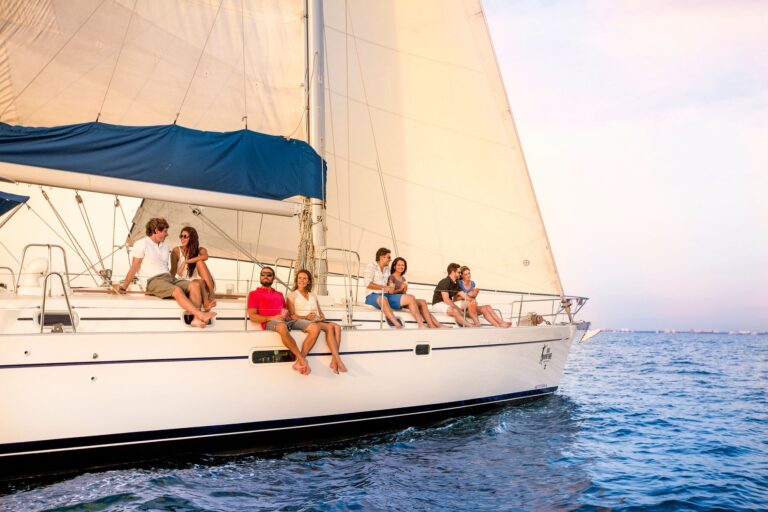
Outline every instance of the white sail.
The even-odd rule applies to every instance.
[[[313,69],[314,58],[307,58],[303,1],[242,2],[238,0],[180,1],[121,0],[115,2],[54,0],[43,4],[7,0],[0,5],[0,18],[7,22],[0,29],[1,121],[29,126],[51,126],[92,121],[129,125],[169,124],[175,121],[190,128],[217,131],[247,128],[270,134],[306,138],[306,77],[325,71],[326,111],[325,157],[329,164],[327,246],[357,250],[365,263],[379,246],[387,246],[408,259],[411,281],[436,282],[451,261],[469,265],[480,287],[561,295],[562,289],[497,66],[480,2],[476,0],[380,1],[324,1],[325,70]],[[239,241],[267,261],[296,254],[296,224],[254,216]],[[192,198],[190,202],[241,209],[235,206]],[[278,224],[270,235],[264,235],[265,222]],[[345,266],[336,263],[329,270],[343,272]],[[178,189],[179,198],[191,195]]]
[[[130,126],[164,125],[173,123],[205,131],[230,131],[245,128],[246,120],[250,130],[305,139],[304,107],[305,45],[303,0],[251,2],[236,0],[182,0],[174,1],[136,0],[51,0],[43,2],[4,0],[0,5],[0,68],[1,74],[0,121],[28,126],[54,126],[95,121]]]
[[[145,236],[144,227],[151,217],[164,217],[169,223],[172,236],[168,241],[177,241],[176,235],[184,226],[192,226],[197,230],[202,244],[213,257],[250,261],[254,259],[264,262],[275,263],[279,258],[290,259],[295,258],[298,236],[296,218],[269,215],[218,208],[195,208],[194,206],[172,202],[145,200],[138,209],[133,219],[133,227],[129,237],[131,242]],[[195,210],[199,211],[202,215],[196,215]]]
[[[370,261],[380,245],[394,249],[381,182],[382,174],[399,254],[408,259],[410,280],[432,282],[444,276],[446,265],[453,261],[470,266],[480,287],[558,294],[562,289],[497,66],[480,1],[472,0],[391,1],[325,1],[327,86],[326,111],[326,157],[331,169],[328,187],[329,245],[353,248]]]
[[[304,107],[304,7],[301,1],[270,2],[258,5],[232,0],[206,2],[100,1],[2,2],[0,10],[0,85],[0,121],[39,128],[99,121],[115,125],[144,126],[177,124],[204,131],[223,132],[247,128],[264,133],[305,138]],[[1,163],[0,175],[17,181],[171,201],[184,197],[195,204],[282,215],[296,214],[295,205],[206,190],[194,190],[180,186],[149,186],[143,182],[49,168]]]

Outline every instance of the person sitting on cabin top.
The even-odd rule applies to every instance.
[[[463,299],[468,316],[478,325],[480,325],[480,321],[478,316],[478,312],[484,316],[492,325],[499,327],[510,327],[512,324],[503,320],[494,310],[490,305],[479,306],[476,298],[480,291],[475,282],[471,280],[471,270],[466,266],[462,266],[459,271],[459,278],[458,283],[461,291],[457,297]]]
[[[187,225],[181,231],[179,237],[181,244],[171,250],[171,274],[180,279],[199,279],[201,283],[201,289],[204,308],[208,310],[216,306],[215,293],[215,282],[205,261],[209,258],[207,250],[199,245],[199,237],[196,229]]]
[[[416,306],[415,298],[411,295],[400,293],[395,293],[394,287],[389,282],[390,272],[389,263],[391,259],[391,250],[382,247],[376,251],[376,261],[369,264],[364,271],[364,281],[369,292],[365,300],[366,304],[370,305],[382,310],[389,323],[398,329],[403,327],[391,310],[407,307],[418,323],[420,328],[427,327],[420,315]]]
[[[447,277],[442,279],[437,285],[433,294],[433,302],[432,311],[439,313],[445,313],[452,317],[460,325],[466,327],[475,326],[472,322],[464,318],[462,300],[458,305],[454,301],[460,291],[458,280],[458,270],[461,266],[455,263],[450,263],[447,268]]]
[[[321,331],[320,327],[317,323],[309,322],[300,323],[296,320],[290,319],[289,314],[283,294],[272,288],[275,275],[274,269],[265,265],[260,272],[260,287],[249,293],[247,304],[248,317],[252,322],[260,323],[263,329],[278,333],[284,346],[290,350],[296,358],[293,369],[304,375],[309,375],[311,370],[305,357],[288,331],[294,329],[303,329],[307,334],[302,346],[308,347],[308,351],[314,344]]]
[[[139,240],[133,246],[131,266],[123,282],[112,286],[117,293],[124,294],[136,274],[141,270],[141,275],[147,277],[146,292],[161,298],[173,297],[184,310],[193,315],[192,326],[204,328],[217,313],[209,311],[201,311],[202,296],[200,281],[181,280],[171,275],[169,267],[169,257],[170,251],[164,241],[168,235],[168,222],[162,218],[151,218],[146,225],[146,237]]]

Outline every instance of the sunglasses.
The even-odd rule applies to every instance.
[[[267,272],[265,273],[260,273],[260,276],[263,277],[272,277],[275,275],[272,273]]]
[[[189,235],[187,234],[181,234],[180,233],[179,238],[184,239],[189,238]]]

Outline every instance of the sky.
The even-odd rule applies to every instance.
[[[768,1],[631,1],[482,0],[500,67],[565,292],[591,298],[581,317],[602,328],[666,329],[768,330],[768,34]],[[107,197],[109,215],[93,216],[98,230],[112,230],[111,200]],[[69,203],[70,213],[79,219],[79,211]],[[9,257],[0,246],[0,262]]]
[[[591,297],[582,315],[602,328],[665,329],[768,330],[768,1],[588,1],[584,2],[484,0],[483,4],[519,134],[566,293]]]

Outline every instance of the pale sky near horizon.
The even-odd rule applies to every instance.
[[[582,315],[597,327],[645,329],[695,328],[768,330],[768,154],[768,1],[632,2],[595,1],[587,2],[483,0],[500,68],[566,293],[591,297]]]

